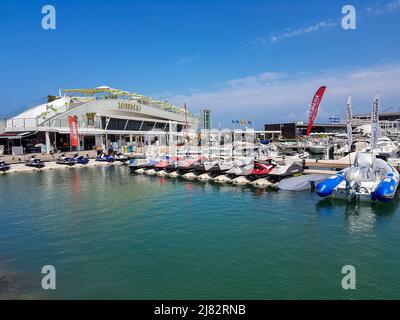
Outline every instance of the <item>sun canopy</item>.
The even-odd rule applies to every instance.
[[[141,100],[141,101],[150,105],[154,104],[166,110],[181,113],[185,113],[185,110],[183,108],[175,106],[166,102],[160,101],[140,94],[119,89],[113,88],[106,86],[100,86],[95,88],[70,89],[60,89],[65,93],[69,93],[82,94],[86,96],[90,96],[98,94],[108,94],[116,96],[121,96],[133,99]],[[191,115],[190,113],[187,114]]]

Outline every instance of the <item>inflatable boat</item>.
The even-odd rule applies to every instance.
[[[335,175],[318,184],[315,190],[320,197],[333,197],[344,198],[350,200],[366,200],[384,202],[390,202],[394,197],[399,184],[399,173],[395,168],[385,161],[376,157],[371,153],[357,153],[354,165],[341,171]]]

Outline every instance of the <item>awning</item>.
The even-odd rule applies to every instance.
[[[16,134],[14,133],[6,133],[0,134],[0,139],[10,139],[8,140],[22,139],[35,133],[36,132],[23,132],[21,133]]]

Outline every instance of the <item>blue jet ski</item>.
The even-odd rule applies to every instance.
[[[40,169],[44,167],[45,165],[46,164],[35,156],[34,155],[27,159],[25,164],[26,166],[35,168]]]
[[[71,166],[75,165],[77,163],[73,157],[66,157],[65,154],[61,154],[56,162],[58,164],[66,165]]]
[[[114,162],[114,157],[109,155],[107,155],[104,153],[100,154],[102,155],[97,156],[95,160],[101,162]]]
[[[4,161],[0,161],[0,172],[4,172],[9,170],[11,166],[5,162]]]
[[[81,164],[85,165],[88,164],[89,160],[89,157],[79,156],[79,154],[76,154],[72,157],[77,164]]]

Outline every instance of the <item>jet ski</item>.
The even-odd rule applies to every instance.
[[[255,180],[267,177],[275,167],[277,165],[270,163],[266,163],[266,164],[258,162],[254,162],[254,167],[250,175],[251,180]]]
[[[105,153],[101,153],[101,154],[97,156],[95,160],[101,162],[114,162],[114,157],[110,155],[106,155]]]
[[[138,169],[150,169],[154,167],[160,160],[158,159],[133,159],[129,161],[129,166],[132,171],[134,171]]]
[[[82,164],[84,165],[88,164],[89,160],[89,157],[79,156],[79,154],[73,154],[75,155],[71,158],[78,164]]]
[[[219,160],[211,160],[207,161],[201,162],[195,164],[194,169],[194,171],[198,174],[208,173],[209,171],[219,163]]]
[[[154,168],[156,171],[167,170],[167,167],[170,165],[174,162],[180,160],[181,157],[177,156],[172,157],[168,156],[166,156],[166,157],[160,160],[154,167]]]
[[[179,157],[174,157],[174,159],[173,159],[165,166],[164,170],[169,173],[171,173],[177,170],[178,169],[178,165],[181,160],[182,162],[183,157],[181,156],[177,156]]]
[[[269,180],[273,182],[278,182],[286,178],[301,175],[304,171],[303,167],[297,163],[291,163],[284,165],[280,165],[273,160],[268,160],[267,163],[270,163],[274,165],[274,168],[272,169],[268,175]]]
[[[5,162],[4,161],[0,161],[0,172],[4,172],[9,170],[11,166]]]
[[[32,167],[40,169],[44,167],[45,166],[44,162],[37,158],[33,155],[34,156],[29,157],[26,161],[25,165],[29,167]]]
[[[75,159],[72,157],[66,157],[65,154],[61,154],[56,162],[58,164],[66,165],[71,166],[75,165],[76,163]]]
[[[242,158],[235,161],[232,168],[226,171],[226,174],[230,175],[239,176],[246,176],[251,175],[254,170],[255,165],[254,158],[253,158],[247,157],[249,158]]]
[[[129,160],[129,158],[123,154],[122,153],[118,153],[114,155],[114,160],[117,161],[124,162]]]
[[[209,172],[212,176],[216,176],[223,175],[228,171],[234,167],[235,163],[235,161],[230,160],[228,161],[218,161],[209,171]]]
[[[194,172],[196,166],[202,163],[202,162],[207,158],[199,156],[201,157],[189,158],[187,158],[178,162],[177,169],[178,170],[180,174],[186,174],[184,173]]]
[[[135,170],[143,168],[146,164],[148,164],[150,160],[148,159],[144,159],[134,158],[136,159],[131,159],[129,162],[129,166],[131,170]]]
[[[373,153],[357,153],[354,163],[351,167],[345,169],[325,180],[317,185],[316,190],[317,194],[321,197],[325,197],[343,198],[349,200],[366,200],[384,202],[390,202],[394,197],[400,181],[399,172],[391,165],[382,159],[377,158]]]

